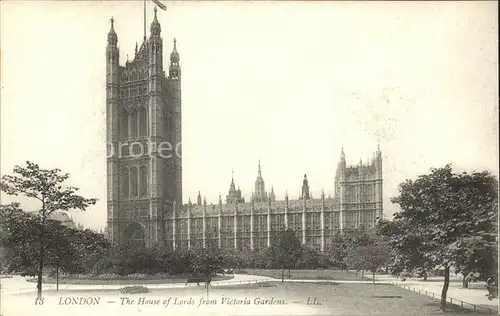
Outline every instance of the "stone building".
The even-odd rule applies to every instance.
[[[216,203],[209,205],[199,192],[195,203],[182,204],[181,101],[181,76],[180,59],[174,38],[167,74],[164,70],[162,30],[155,10],[149,37],[145,35],[140,46],[136,44],[134,59],[122,66],[119,62],[118,36],[114,29],[113,18],[107,40],[106,57],[107,200],[107,237],[113,244],[137,241],[147,246],[158,244],[170,245],[172,249],[196,247],[202,247],[210,240],[223,248],[248,249],[263,249],[269,246],[273,237],[281,230],[292,229],[299,235],[302,242],[320,250],[325,250],[334,234],[346,228],[365,226],[369,228],[374,227],[377,217],[382,217],[382,157],[379,148],[370,163],[347,167],[343,150],[338,165],[333,188],[334,196],[315,198],[311,197],[310,184],[305,174],[299,199],[290,199],[286,193],[284,199],[278,201],[273,189],[267,192],[259,160],[254,190],[249,201],[245,201],[241,192],[232,179],[225,200],[220,196]],[[165,145],[173,151],[165,154]]]
[[[65,226],[69,228],[75,228],[79,229],[79,225],[76,225],[72,218],[65,212],[61,211],[57,211],[52,213],[47,217],[47,219],[61,222],[61,225]]]
[[[382,154],[378,148],[371,161],[364,164],[360,161],[357,166],[347,166],[343,149],[337,168],[334,184],[334,197],[325,197],[323,190],[320,198],[312,199],[307,174],[303,178],[301,194],[298,200],[290,199],[287,193],[282,201],[276,201],[273,190],[266,194],[264,181],[259,161],[255,190],[250,201],[246,203],[241,198],[241,191],[236,189],[232,178],[225,204],[220,196],[217,203],[209,205],[199,192],[196,205],[190,202],[165,221],[165,243],[174,249],[196,247],[202,247],[209,242],[217,244],[222,248],[261,250],[270,246],[271,242],[278,232],[287,229],[294,230],[302,242],[320,251],[327,249],[333,235],[347,228],[374,228],[377,218],[381,218],[383,213],[382,172]]]
[[[182,202],[181,137],[181,71],[175,38],[170,58],[168,73],[164,71],[163,45],[156,7],[148,38],[145,34],[141,45],[136,44],[134,58],[122,66],[119,62],[118,36],[114,28],[114,20],[111,18],[111,28],[108,34],[106,53],[107,163],[107,231],[109,239],[114,243],[120,243],[132,239],[142,240],[148,245],[158,244],[163,239],[166,214],[172,214],[175,201],[179,207]]]

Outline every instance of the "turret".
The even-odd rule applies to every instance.
[[[118,39],[117,35],[114,29],[114,19],[112,18],[110,19],[111,25],[111,27],[109,32],[108,33],[108,46],[111,47],[117,47]]]
[[[198,192],[197,201],[197,205],[200,206],[202,205],[202,200],[200,191]]]
[[[180,79],[181,70],[180,65],[180,58],[176,45],[177,41],[174,37],[173,44],[173,49],[170,56],[169,79]]]
[[[275,195],[273,187],[271,187],[270,197],[269,195],[270,202],[271,201],[275,201]]]
[[[154,76],[158,76],[163,75],[163,42],[161,36],[161,27],[159,22],[157,18],[157,11],[156,6],[154,10],[154,15],[153,22],[151,23],[149,44],[149,55],[150,73],[154,80]],[[152,88],[160,89],[160,82],[154,82],[157,86]]]
[[[375,161],[376,173],[378,177],[382,178],[382,153],[380,149],[380,145],[378,144],[377,146],[377,150],[375,154]]]
[[[304,174],[303,184],[302,187],[302,191],[301,198],[305,200],[309,199],[310,197],[309,187],[308,183],[307,176],[308,175]]]

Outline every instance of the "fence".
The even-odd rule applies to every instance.
[[[186,282],[175,282],[173,283],[135,283],[113,284],[103,284],[99,285],[93,284],[59,284],[59,290],[119,290],[127,286],[143,286],[152,289],[166,289],[175,288],[198,287],[197,283],[190,283],[186,285]],[[261,279],[257,280],[229,280],[213,281],[211,285],[216,286],[242,284],[251,284],[264,283],[270,281],[265,279]],[[32,292],[36,292],[36,283],[32,283],[33,287],[13,288],[9,288],[1,285],[1,291],[5,293],[14,294],[19,294]],[[56,290],[57,288],[56,284],[43,284],[43,290]],[[205,282],[201,281],[199,286],[204,286]]]
[[[460,307],[463,308],[474,311],[474,313],[481,312],[487,312],[487,315],[498,315],[498,308],[488,307],[483,306],[476,304],[469,303],[452,297],[447,297],[447,302]],[[441,295],[436,293],[421,289],[413,287],[413,288],[409,285],[398,283],[399,282],[390,281],[391,284],[399,286],[405,289],[413,291],[419,294],[424,294],[433,298],[440,299]]]

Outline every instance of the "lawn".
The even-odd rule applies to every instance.
[[[59,284],[67,284],[90,285],[105,285],[110,284],[117,285],[124,284],[122,285],[139,284],[162,284],[181,283],[185,283],[188,277],[184,276],[167,278],[145,279],[88,279],[66,278],[59,278]],[[234,278],[234,276],[217,276],[210,278],[214,281],[230,280]],[[45,284],[56,284],[56,279],[44,277],[42,282]],[[36,283],[38,279],[32,278],[26,281]]]
[[[214,286],[207,291],[202,287],[163,289],[151,288],[151,292],[146,294],[121,294],[117,291],[66,291],[62,292],[46,291],[44,306],[34,306],[34,294],[13,295],[6,300],[3,309],[6,316],[21,314],[53,315],[54,311],[58,314],[85,315],[91,314],[100,315],[115,315],[126,316],[144,312],[148,315],[243,315],[387,315],[427,315],[425,316],[442,315],[439,311],[439,301],[392,285],[382,285],[343,283],[337,284],[289,283],[273,282],[263,286],[252,285],[224,286]],[[59,305],[60,300],[70,296],[77,297],[87,297],[92,296],[100,298],[99,305],[87,306],[69,305]],[[473,314],[472,312],[455,307],[448,307],[453,310],[446,314],[460,316]],[[139,304],[140,300],[147,300],[149,305]]]
[[[289,278],[289,271],[285,269],[285,279],[292,279],[315,280],[321,279],[328,280],[369,280],[366,278],[362,278],[361,275],[356,276],[355,273],[347,273],[344,271],[334,269],[316,270],[313,269],[309,270],[305,269],[297,270],[290,270],[291,278]],[[278,279],[281,279],[282,275],[281,270],[277,269],[243,269],[242,271],[247,272],[244,274],[266,276]],[[238,271],[235,271],[235,274],[238,274]]]

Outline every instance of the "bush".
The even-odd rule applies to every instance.
[[[124,279],[124,276],[119,275],[114,273],[104,273],[106,274],[101,274],[97,276],[97,279],[102,280],[119,280]]]
[[[126,279],[131,280],[139,280],[150,279],[154,278],[154,276],[142,273],[133,273],[135,274],[130,274],[126,276]]]
[[[272,287],[276,287],[276,284],[275,284],[268,282],[260,282],[255,284],[257,285],[255,286],[260,287],[265,287],[263,288]]]
[[[247,274],[249,273],[245,270],[233,270],[233,274]]]
[[[145,293],[149,293],[150,291],[147,287],[141,286],[128,286],[121,289],[120,288],[120,293],[125,294],[134,294]]]

